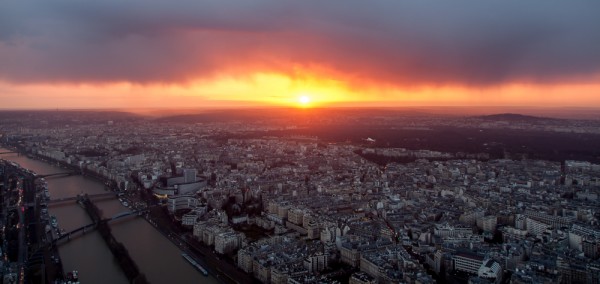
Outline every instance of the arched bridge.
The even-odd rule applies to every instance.
[[[62,234],[57,238],[52,241],[52,245],[54,245],[59,241],[65,239],[70,239],[72,235],[76,234],[80,232],[84,233],[95,228],[99,223],[105,223],[120,219],[129,216],[138,214],[146,211],[157,205],[154,205],[147,208],[133,211],[128,211],[117,214],[110,218],[106,218],[101,220],[97,223],[93,223],[85,225],[70,231]]]
[[[46,174],[37,175],[38,178],[46,178],[50,177],[69,176],[82,174],[80,172],[76,171],[68,171],[66,172],[60,172],[56,173]]]
[[[71,197],[67,197],[55,199],[48,200],[47,203],[48,205],[63,202],[80,200],[81,198],[86,197],[90,199],[95,199],[103,197],[114,197],[118,196],[118,193],[112,192],[108,192],[106,193],[95,194],[87,195],[79,195]]]

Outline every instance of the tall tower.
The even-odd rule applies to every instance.
[[[185,169],[183,170],[184,178],[184,183],[191,183],[196,181],[197,170],[195,169]]]

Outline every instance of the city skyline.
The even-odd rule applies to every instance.
[[[154,0],[52,1],[0,1],[0,283],[124,284],[129,283],[347,284],[452,283],[600,283],[600,16],[600,1],[516,0],[490,1],[304,0],[182,0],[167,2]]]
[[[157,2],[127,2],[105,1],[101,3],[43,2],[3,3],[0,12],[0,91],[1,109],[180,108],[305,107],[413,107],[417,106],[488,107],[514,106],[547,108],[566,107],[600,108],[600,33],[596,28],[600,23],[595,14],[600,4],[580,1],[566,3],[551,1],[482,3],[474,1],[422,3],[385,1],[365,3],[359,1],[318,3],[267,0],[263,1],[218,3],[206,1],[168,5]]]
[[[458,116],[376,109],[290,109],[209,111],[198,114],[150,117],[115,111],[0,111],[0,220],[5,228],[0,233],[5,261],[0,268],[0,279],[19,279],[21,283],[217,283],[289,283],[597,283],[600,278],[600,151],[600,120],[560,119],[513,114]],[[30,254],[35,247],[48,247]]]

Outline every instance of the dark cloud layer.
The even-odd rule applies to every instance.
[[[319,66],[357,81],[361,79],[396,84],[449,84],[489,85],[515,81],[551,82],[587,78],[599,74],[600,68],[600,1],[375,1],[353,0],[324,1],[248,0],[220,1],[159,1],[143,0],[121,1],[111,0],[95,1],[3,1],[0,5],[0,79],[16,82],[183,82],[218,73],[241,75],[257,69],[292,73],[296,66]]]

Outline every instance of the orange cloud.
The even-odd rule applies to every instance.
[[[363,106],[380,107],[425,106],[525,106],[548,107],[573,106],[591,106],[600,107],[600,83],[572,84],[529,84],[517,83],[475,88],[467,86],[424,86],[403,88],[398,86],[361,83],[357,84],[305,74],[301,76],[260,72],[243,77],[217,76],[209,80],[198,80],[185,85],[173,84],[145,84],[119,83],[93,84],[31,84],[25,85],[0,82],[0,108],[146,108],[150,107],[189,108],[222,108],[237,107],[298,106],[298,99],[302,96],[310,97],[310,107],[358,107]]]

